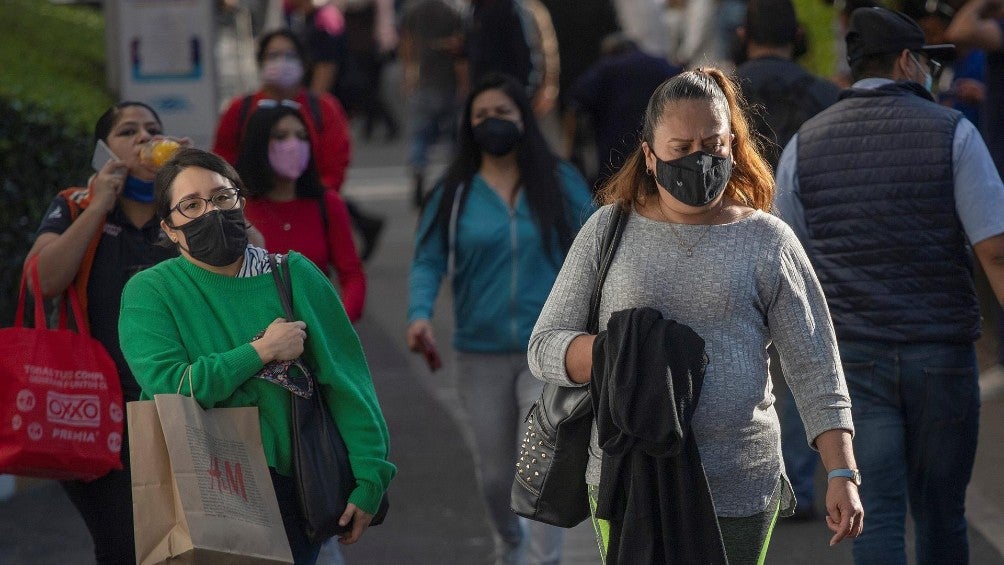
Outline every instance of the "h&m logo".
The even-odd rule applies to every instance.
[[[210,488],[215,489],[221,492],[240,496],[244,501],[248,500],[242,468],[240,463],[235,461],[223,460],[221,469],[221,460],[217,457],[213,456],[211,459],[211,465],[207,472],[211,478],[211,483]]]

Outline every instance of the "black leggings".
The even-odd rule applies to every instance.
[[[94,544],[95,558],[98,565],[135,564],[135,551],[131,489],[131,474],[128,467],[128,457],[124,456],[125,469],[118,471],[113,471],[91,482],[73,481],[62,481],[61,485],[87,526]],[[123,452],[127,454],[128,445],[123,445]]]
[[[307,537],[305,531],[305,521],[298,500],[295,481],[291,478],[280,474],[270,467],[270,472],[284,526],[294,559],[296,565],[313,565],[316,561],[322,544],[312,544]]]

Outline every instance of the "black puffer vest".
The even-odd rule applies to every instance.
[[[893,83],[874,89],[852,89],[844,92],[840,101],[804,124],[798,133],[798,182],[809,235],[807,249],[825,293],[839,339],[902,342],[972,342],[980,336],[979,309],[972,281],[972,263],[965,235],[955,208],[952,153],[954,133],[961,114],[931,102],[930,95],[915,83]]]

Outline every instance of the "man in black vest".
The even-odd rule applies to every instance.
[[[865,480],[859,490],[869,520],[854,546],[855,564],[905,564],[904,523],[908,503],[915,524],[917,564],[969,563],[964,501],[975,455],[979,415],[978,373],[974,344],[980,333],[980,313],[972,279],[971,250],[984,268],[999,301],[1004,299],[1004,187],[978,131],[957,111],[935,104],[929,90],[938,69],[937,58],[951,54],[951,45],[928,46],[918,25],[905,15],[878,7],[854,10],[846,43],[854,83],[834,105],[806,122],[785,148],[777,171],[776,209],[801,238],[826,295],[835,326],[856,427],[855,453],[861,474],[847,479],[831,472],[829,480]]]

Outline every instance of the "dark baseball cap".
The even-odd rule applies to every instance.
[[[924,53],[928,58],[941,61],[950,60],[954,57],[955,46],[951,44],[927,45],[922,30],[914,20],[902,13],[879,7],[857,8],[852,12],[846,40],[848,62],[852,64],[867,56],[890,53],[899,53],[905,49],[911,51]]]

